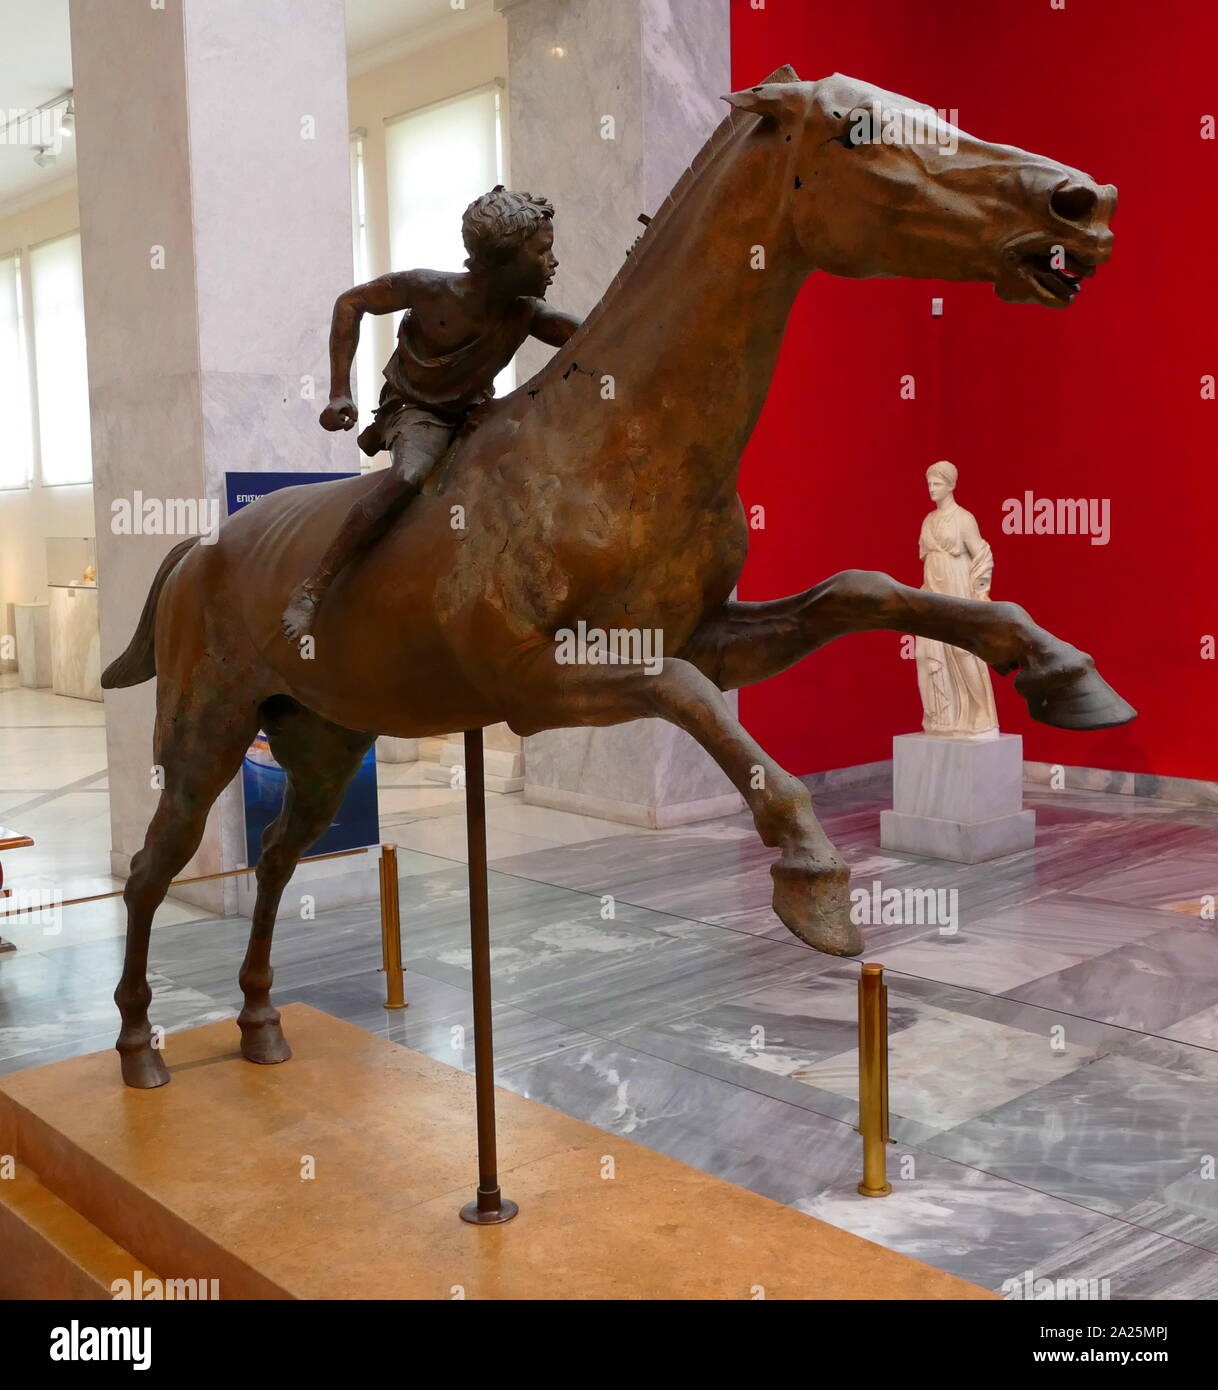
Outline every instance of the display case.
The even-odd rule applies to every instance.
[[[56,588],[97,587],[96,555],[96,542],[94,538],[54,537],[45,539],[48,587]]]

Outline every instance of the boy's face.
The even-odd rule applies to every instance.
[[[553,224],[547,218],[526,242],[521,245],[513,258],[501,267],[500,273],[514,285],[518,294],[524,296],[543,297],[553,279],[559,263],[553,253]]]

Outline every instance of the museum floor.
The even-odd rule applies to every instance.
[[[1040,823],[1036,851],[981,866],[932,865],[877,849],[881,787],[820,794],[820,815],[864,887],[958,889],[960,931],[908,924],[865,928],[868,959],[884,962],[890,980],[892,1196],[879,1200],[858,1197],[854,1035],[856,966],[817,955],[790,937],[769,912],[769,858],[746,817],[651,834],[522,805],[518,796],[489,797],[498,1081],[512,1090],[992,1289],[1022,1276],[1108,1278],[1112,1298],[1218,1299],[1218,926],[1199,915],[1202,896],[1218,892],[1218,812],[1126,796],[1027,789]],[[384,836],[399,843],[408,1011],[385,1012],[375,906],[282,920],[275,938],[276,1002],[304,1002],[457,1066],[473,1066],[460,797],[405,766],[382,768]],[[77,893],[91,873],[104,880],[105,777],[100,708],[14,687],[0,681],[0,816],[41,841],[8,863],[13,878],[57,865]],[[114,903],[67,909],[59,936],[3,925],[20,949],[0,958],[0,1072],[110,1047],[122,917]],[[151,951],[154,1020],[173,1030],[234,1016],[240,999],[235,979],[249,924],[171,903],[158,915]],[[614,895],[616,916],[602,919],[602,894]]]

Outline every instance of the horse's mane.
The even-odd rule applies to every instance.
[[[534,389],[552,375],[566,369],[591,329],[613,305],[656,243],[689,189],[715,160],[744,121],[756,124],[760,117],[729,108],[728,114],[715,129],[672,188],[658,212],[649,219],[642,234],[632,245],[621,268],[571,338],[534,376],[516,389]],[[799,81],[798,76],[791,65],[785,64],[757,85]]]

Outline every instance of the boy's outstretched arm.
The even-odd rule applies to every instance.
[[[530,335],[551,346],[558,347],[566,343],[582,322],[578,317],[553,308],[540,300],[534,300],[534,315]]]
[[[331,377],[329,402],[319,418],[323,428],[333,431],[351,429],[356,422],[357,414],[351,391],[350,373],[359,339],[359,323],[365,313],[386,314],[412,307],[419,284],[419,271],[391,273],[346,291],[335,302],[329,342]]]

